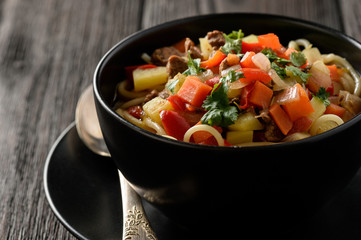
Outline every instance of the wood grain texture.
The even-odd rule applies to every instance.
[[[184,17],[215,12],[259,12],[285,15],[313,21],[345,32],[361,41],[361,26],[357,16],[361,9],[361,5],[358,0],[321,0],[317,1],[307,0],[262,0],[258,1],[250,0],[237,1],[227,0],[186,0],[182,1],[156,0],[90,0],[84,1],[62,0],[2,0],[0,4],[0,158],[0,239],[75,239],[60,223],[52,212],[46,200],[43,187],[43,169],[46,157],[53,143],[62,130],[73,121],[76,102],[81,93],[91,82],[94,70],[102,55],[111,47],[123,38],[140,29],[150,27],[163,22]]]

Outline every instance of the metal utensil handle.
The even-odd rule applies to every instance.
[[[123,209],[123,235],[122,240],[132,240],[136,239],[147,240],[158,240],[154,232],[150,226],[148,219],[146,217],[142,204],[140,197],[137,194],[129,185],[127,181],[119,170],[118,171],[121,186],[121,190]]]

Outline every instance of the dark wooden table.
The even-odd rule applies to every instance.
[[[184,17],[217,12],[256,12],[278,14],[309,20],[340,30],[361,42],[361,26],[359,16],[361,9],[361,2],[357,0],[245,0],[241,1],[229,0],[183,0],[179,1],[163,0],[88,0],[84,1],[64,0],[1,0],[0,5],[0,219],[0,239],[76,239],[60,223],[51,210],[45,196],[43,184],[43,170],[46,157],[57,136],[73,121],[76,103],[82,91],[91,83],[93,73],[98,61],[107,50],[123,38],[141,29],[147,28],[166,21]]]

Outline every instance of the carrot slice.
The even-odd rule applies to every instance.
[[[287,135],[288,133],[292,128],[293,124],[292,122],[285,111],[283,110],[279,104],[274,104],[270,107],[269,112],[270,114],[276,124],[284,135]]]
[[[245,54],[242,58],[240,62],[241,67],[244,68],[257,68],[257,66],[253,63],[252,58],[256,53],[252,51],[249,51],[245,53]]]
[[[330,105],[326,107],[325,115],[326,114],[334,114],[342,118],[343,115],[345,111],[345,108],[342,107],[338,105],[331,103]]]
[[[270,48],[274,50],[278,50],[281,49],[282,45],[280,43],[278,36],[273,33],[267,33],[269,34],[259,35],[258,38],[259,43],[264,47],[262,48]]]
[[[249,98],[249,102],[259,107],[265,108],[269,106],[271,99],[273,95],[273,91],[265,85],[262,83],[258,81],[255,82],[254,87],[250,94]]]
[[[289,101],[283,105],[284,110],[286,111],[291,121],[293,122],[299,118],[305,116],[306,116],[314,111],[307,94],[306,92],[298,82],[297,84],[296,84],[292,87],[296,87],[298,92],[298,97],[293,101]]]
[[[222,52],[223,51],[217,50],[213,57],[212,57],[209,59],[200,63],[200,65],[201,67],[209,69],[214,67],[218,65],[222,62],[223,59],[227,57],[227,55]]]
[[[201,106],[209,93],[212,89],[210,86],[200,81],[198,77],[192,76],[188,76],[181,87],[177,94],[180,98],[194,106],[198,107],[202,107]]]
[[[332,81],[340,82],[340,71],[342,71],[340,68],[339,70],[335,64],[331,65],[326,65],[330,71],[330,76]]]

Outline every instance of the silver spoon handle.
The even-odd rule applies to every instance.
[[[121,186],[121,190],[123,209],[123,233],[122,240],[133,240],[137,239],[142,240],[158,240],[154,232],[150,226],[148,219],[146,217],[142,204],[140,197],[137,194],[129,185],[127,181],[119,170],[118,171]]]

